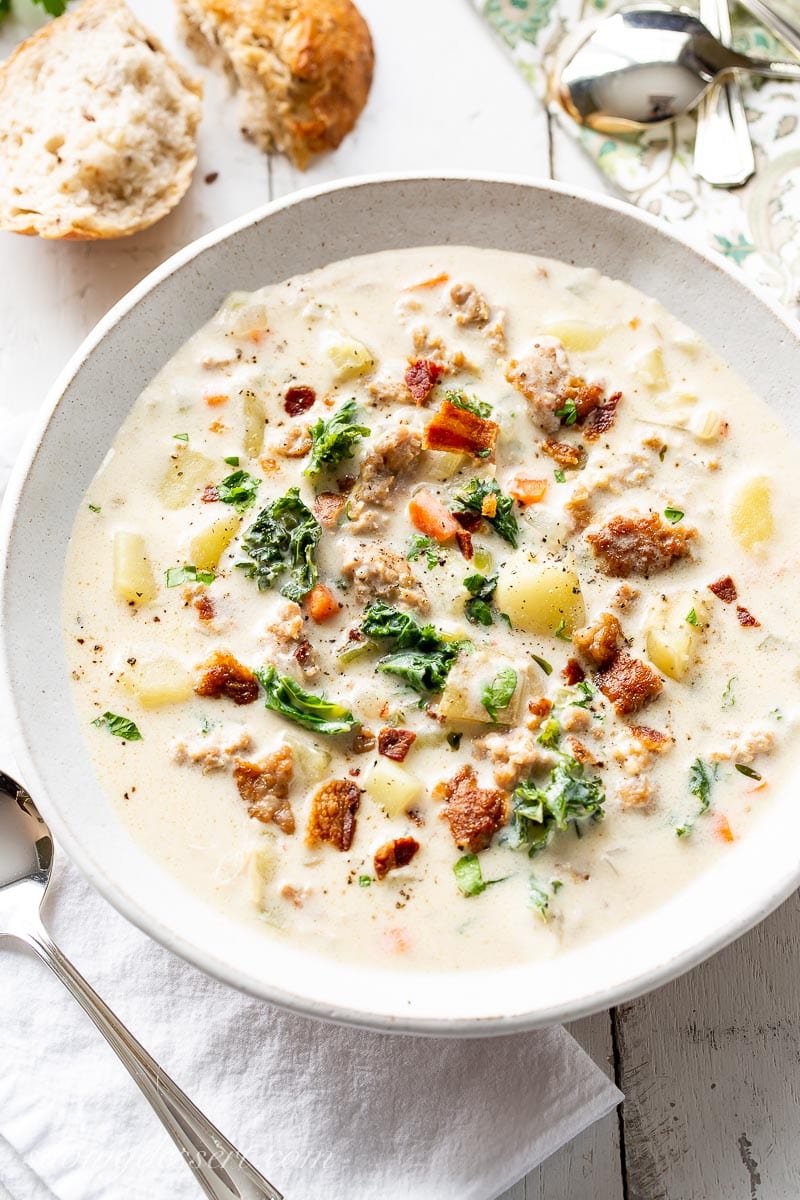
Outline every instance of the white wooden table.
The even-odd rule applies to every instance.
[[[281,159],[269,160],[239,136],[235,109],[224,82],[206,72],[206,100],[198,169],[192,190],[175,213],[141,236],[107,244],[52,244],[0,234],[0,470],[13,451],[21,424],[19,414],[37,407],[60,368],[101,315],[146,273],[187,242],[253,207],[303,185],[359,173],[411,169],[478,169],[524,173],[602,188],[602,182],[569,139],[553,127],[519,75],[465,0],[360,0],[375,37],[378,65],[371,101],[353,137],[302,176]],[[640,1000],[575,1024],[571,1030],[597,1062],[613,1073],[627,1097],[622,1110],[595,1126],[508,1193],[506,1200],[799,1200],[800,1184],[800,992],[795,983],[795,956],[800,950],[800,905],[796,896],[763,925],[690,975]],[[175,46],[172,6],[165,0],[130,0],[131,6],[164,40]],[[0,29],[0,55],[36,21],[24,0],[16,0],[19,18]]]

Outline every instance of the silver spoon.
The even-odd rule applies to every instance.
[[[204,1194],[212,1200],[283,1200],[281,1195],[224,1137],[155,1062],[54,944],[41,921],[40,909],[50,879],[53,860],[53,842],[48,829],[27,792],[11,778],[0,771],[0,941],[7,937],[29,945],[60,979],[108,1041],[148,1100],[187,1162]]]
[[[550,72],[550,93],[577,122],[606,133],[625,133],[673,119],[694,108],[711,86],[742,71],[773,78],[800,82],[800,64],[750,58],[726,47],[690,12],[665,5],[651,4],[646,7],[626,8],[598,22],[579,26],[558,48]]]

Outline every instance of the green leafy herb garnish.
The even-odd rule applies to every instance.
[[[669,447],[665,444],[662,444],[659,450],[658,456],[660,461],[663,462]]]
[[[579,833],[580,823],[590,818],[595,820],[602,819],[605,794],[600,778],[586,776],[583,765],[565,753],[551,771],[547,784],[541,789],[531,780],[521,782],[512,794],[513,811],[509,845],[513,848],[524,848],[531,856],[546,846],[557,831],[565,831],[571,824]]]
[[[174,435],[173,434],[173,439],[183,442],[189,442],[189,433],[179,433]]]
[[[485,626],[491,626],[493,622],[491,603],[496,589],[498,578],[496,574],[488,577],[476,572],[462,580],[465,587],[470,594],[470,598],[465,605],[465,614],[470,623]]]
[[[93,726],[107,728],[111,734],[129,741],[138,741],[143,740],[140,731],[134,722],[122,716],[107,711],[101,716],[91,722]]]
[[[199,570],[195,565],[185,565],[185,566],[169,568],[165,571],[167,589],[190,583],[212,584],[215,578],[215,573],[211,571]]]
[[[223,461],[228,465],[236,467],[240,466],[240,460],[239,456],[231,456],[225,457]]]
[[[317,573],[315,558],[316,546],[322,531],[320,524],[299,496],[299,489],[295,487],[263,509],[242,538],[242,550],[254,561],[238,564],[249,578],[255,579],[260,590],[267,590],[285,573],[290,577],[280,589],[283,596],[295,601],[301,600],[316,583]]]
[[[261,481],[244,470],[238,470],[227,477],[215,486],[219,500],[235,507],[238,512],[243,512],[255,503],[256,495]]]
[[[537,739],[539,743],[547,748],[552,749],[557,748],[560,739],[561,731],[560,725],[558,721],[555,717],[550,717],[544,724]]]
[[[462,894],[468,897],[478,895],[494,884],[502,882],[508,877],[492,880],[484,880],[480,862],[476,853],[464,854],[454,865],[453,870],[457,885]]]
[[[675,828],[676,836],[681,837],[688,836],[693,830],[696,820],[708,810],[710,805],[710,795],[715,776],[711,768],[702,759],[698,758],[691,765],[689,773],[689,793],[699,801],[699,807],[694,817]]]
[[[481,515],[512,548],[517,548],[519,536],[519,527],[514,511],[514,503],[511,497],[504,494],[499,487],[495,479],[485,479],[471,478],[464,491],[455,497],[456,504],[461,508]],[[484,504],[488,497],[496,497],[496,510],[493,516],[486,515],[483,511]]]
[[[358,883],[359,887],[363,888],[371,886],[372,878],[368,875],[360,875],[358,878]]]
[[[452,731],[447,734],[446,739],[448,744],[452,750],[457,751],[459,748],[463,737],[463,733],[458,731]]]
[[[333,735],[349,732],[359,723],[352,713],[342,705],[321,696],[306,691],[290,677],[280,675],[271,664],[254,672],[265,691],[265,703],[267,708],[308,729],[322,734]]]
[[[371,431],[369,427],[356,424],[357,410],[356,400],[352,399],[343,404],[327,421],[321,418],[311,427],[312,446],[310,460],[304,474],[310,477],[317,475],[326,467],[330,467],[353,457],[357,445],[362,438],[368,436]]]
[[[554,636],[565,641],[571,641],[571,636],[567,630],[567,625],[566,620],[563,616],[559,621],[558,625],[554,631]]]
[[[553,668],[549,662],[536,654],[532,654],[532,658],[543,671],[547,677],[552,674]]]
[[[437,693],[444,689],[448,674],[463,644],[456,640],[447,640],[431,625],[420,626],[411,616],[376,600],[365,612],[360,631],[369,637],[393,639],[393,652],[381,658],[376,667],[380,672],[395,675],[420,694]]]
[[[570,706],[588,709],[589,705],[596,694],[597,690],[588,680],[581,680],[576,686],[576,691],[581,692],[581,698],[570,701]]]
[[[481,703],[493,722],[497,722],[497,714],[508,707],[517,688],[518,678],[517,672],[512,668],[504,668],[489,682],[484,684],[481,689]]]
[[[88,504],[89,510],[97,514],[101,512],[101,507],[97,505],[92,504]]]
[[[566,474],[563,469],[557,467],[554,471],[554,477],[556,482],[561,483],[566,483]]]
[[[727,683],[722,696],[721,705],[723,710],[729,709],[735,705],[734,685],[737,683],[737,677],[731,677]]]
[[[567,399],[561,409],[556,410],[555,415],[561,419],[562,424],[569,426],[573,425],[577,422],[578,416],[578,412],[576,403],[574,399]]]
[[[670,523],[675,524],[681,521],[685,515],[683,511],[672,507],[667,507],[664,511],[664,516]]]
[[[492,405],[487,402],[481,401],[475,396],[467,397],[463,390],[459,389],[446,391],[445,398],[455,407],[467,411],[482,419],[488,419],[492,412]]]
[[[698,626],[698,617],[695,609],[693,607],[689,612],[686,617],[686,622],[693,626]]]
[[[750,766],[742,763],[735,763],[735,770],[745,776],[752,779],[761,780],[762,776]]]
[[[414,561],[424,555],[429,572],[444,562],[441,546],[428,536],[420,534],[416,534],[412,536],[406,557],[410,561]]]

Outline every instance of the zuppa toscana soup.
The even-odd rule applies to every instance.
[[[343,958],[445,970],[551,957],[667,900],[770,813],[770,795],[787,771],[798,703],[796,451],[771,413],[701,341],[659,305],[622,283],[554,261],[461,246],[387,252],[341,262],[248,295],[236,294],[176,355],[136,402],[75,519],[64,584],[64,631],[76,706],[99,779],[137,838],[189,887],[231,915],[275,936]]]

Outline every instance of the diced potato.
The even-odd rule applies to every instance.
[[[444,451],[428,451],[425,456],[425,466],[424,475],[427,479],[443,482],[453,477],[468,460],[466,455]]]
[[[389,818],[400,815],[414,804],[423,794],[423,784],[417,777],[390,759],[378,758],[364,782],[364,788],[367,793],[384,811]]]
[[[253,391],[249,389],[242,393],[244,424],[244,448],[249,457],[258,457],[261,453],[263,448],[266,420],[266,414],[263,400]]]
[[[514,627],[543,636],[555,636],[557,631],[567,639],[573,631],[585,623],[586,610],[578,576],[574,569],[566,563],[539,563],[522,554],[509,559],[500,571],[495,596],[496,607],[502,612],[507,613]]]
[[[731,507],[731,524],[734,537],[745,550],[751,551],[760,544],[769,541],[775,534],[775,522],[771,499],[772,487],[770,479],[764,475],[748,480],[738,491]]]
[[[467,722],[481,724],[513,724],[518,720],[527,683],[527,666],[491,650],[485,650],[470,654],[462,652],[449,674],[446,686],[439,703],[439,713],[451,722]],[[483,702],[483,689],[505,669],[515,670],[517,677],[517,685],[508,705],[497,712],[494,722]]]
[[[189,546],[189,561],[201,571],[215,571],[220,559],[239,529],[242,519],[234,513],[214,521],[210,526],[196,534],[191,540]]]
[[[698,592],[684,591],[660,601],[651,609],[646,620],[645,628],[647,656],[655,667],[670,678],[679,682],[684,679],[692,666],[701,644],[709,608],[703,596]],[[693,620],[686,619],[691,615]]]
[[[114,536],[113,547],[113,583],[114,589],[119,598],[130,604],[146,604],[155,598],[157,590],[154,574],[146,553],[145,541],[141,535],[119,530]]]
[[[589,351],[596,348],[609,332],[607,327],[580,320],[567,320],[551,323],[545,329],[545,333],[560,340],[566,351]]]
[[[340,382],[352,379],[362,375],[372,370],[375,364],[375,359],[369,349],[361,342],[345,335],[331,335],[327,341],[326,352],[331,361],[334,368],[335,379]]]
[[[139,659],[132,665],[128,665],[119,677],[120,683],[136,696],[144,708],[154,708],[182,702],[190,697],[193,691],[193,679],[191,673],[180,663],[169,655],[148,660]]]
[[[302,738],[289,735],[285,735],[283,740],[292,749],[295,766],[303,775],[307,782],[314,783],[321,781],[328,773],[331,761],[331,755],[329,751],[325,750]]]
[[[278,871],[280,863],[276,836],[266,831],[260,834],[256,843],[248,856],[247,868],[252,900],[260,908],[264,907],[266,885],[272,882]]]
[[[721,435],[726,423],[721,413],[714,409],[704,408],[694,414],[690,422],[689,428],[696,438],[702,441],[713,441]]]
[[[183,445],[177,447],[173,453],[158,489],[159,499],[164,508],[174,510],[188,505],[202,487],[212,482],[215,474],[215,466],[212,459]]]
[[[664,391],[670,386],[664,362],[662,348],[656,347],[640,358],[634,369],[634,374],[639,381],[656,391]]]

